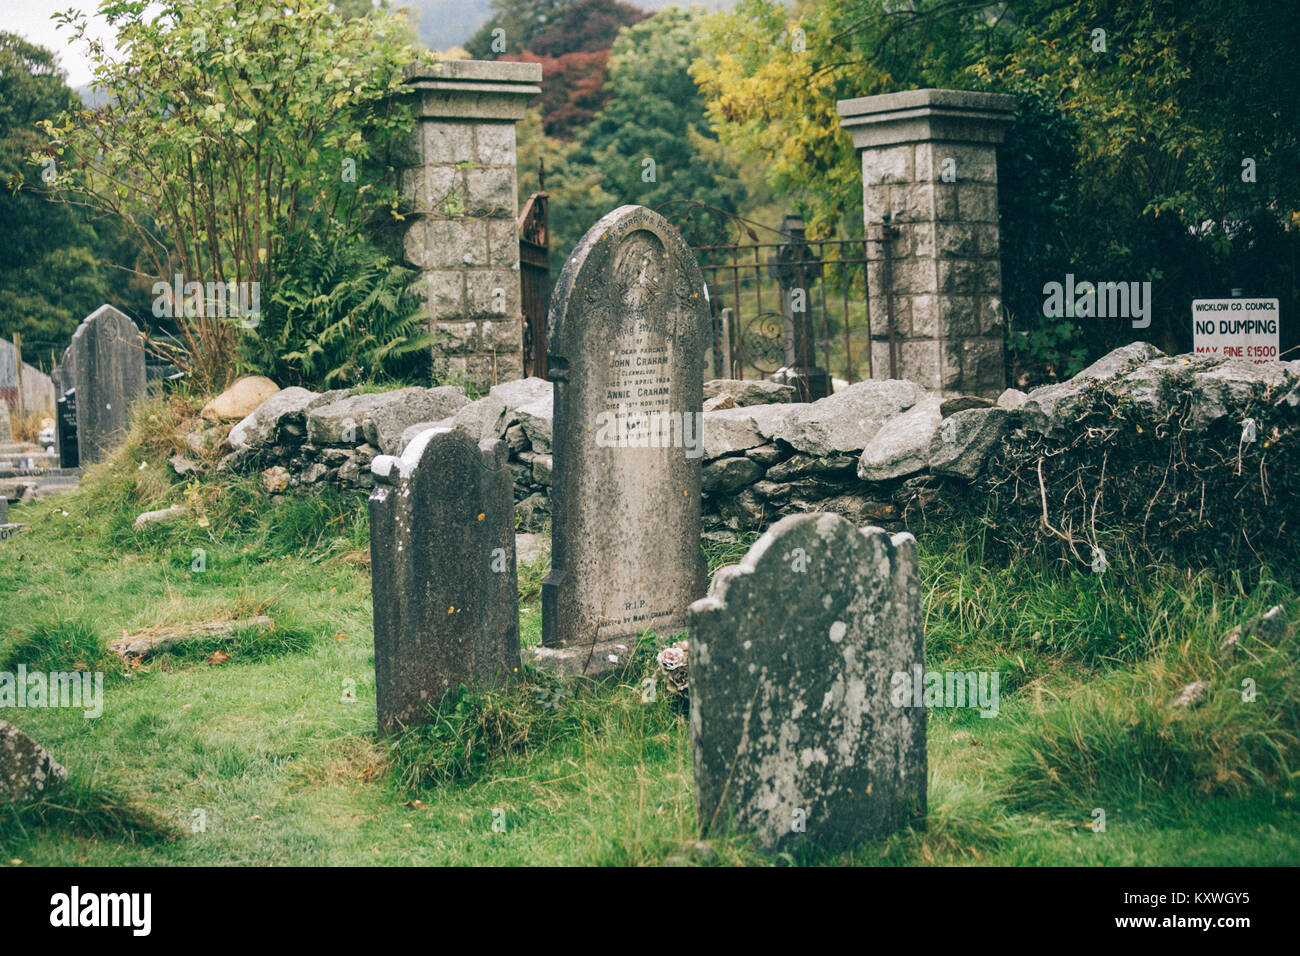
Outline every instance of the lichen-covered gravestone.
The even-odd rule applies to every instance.
[[[762,847],[774,851],[836,851],[892,832],[925,813],[927,772],[924,708],[897,707],[891,698],[892,675],[924,665],[924,644],[915,543],[910,533],[891,536],[878,528],[859,528],[835,514],[804,514],[781,519],[755,544],[741,563],[717,571],[708,597],[692,605],[689,653],[692,745],[698,814],[703,832],[734,830],[753,833]]]
[[[552,570],[543,585],[543,647],[537,650],[536,663],[556,673],[594,675],[621,667],[635,637],[649,627],[665,634],[685,628],[689,605],[705,593],[705,567],[699,546],[702,436],[703,368],[708,318],[702,276],[689,249],[666,219],[641,206],[623,206],[601,219],[578,243],[556,283],[549,318],[547,374],[555,384],[552,489]]]
[[[124,438],[128,429],[130,406],[146,392],[145,354],[139,328],[128,316],[109,305],[104,305],[81,321],[64,356],[59,377],[65,388],[74,388],[76,397],[77,433],[80,464],[84,465],[103,460]]]
[[[508,447],[496,438],[476,442],[464,432],[433,428],[414,438],[401,457],[378,456],[371,465],[378,482],[370,497],[371,563],[378,720],[381,732],[428,721],[431,707],[457,687],[491,688],[518,674],[520,661],[512,479],[507,465]]]
[[[9,803],[21,804],[37,800],[68,779],[68,771],[52,759],[50,754],[15,726],[5,721],[0,721],[0,804]]]

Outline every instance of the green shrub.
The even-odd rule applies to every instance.
[[[241,371],[265,375],[280,385],[330,389],[380,381],[426,381],[431,336],[423,327],[418,292],[410,287],[415,272],[400,265],[367,240],[326,229],[326,236],[311,231],[276,263],[259,325],[244,336]]]
[[[21,663],[30,672],[103,672],[114,677],[122,668],[121,662],[107,648],[91,622],[82,618],[66,619],[55,617],[43,617],[27,627],[22,635],[15,640],[0,657],[0,671],[15,672]]]

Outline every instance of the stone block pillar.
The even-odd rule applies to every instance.
[[[540,92],[540,64],[465,60],[443,60],[412,70],[406,81],[417,122],[400,185],[404,199],[413,210],[403,244],[407,261],[420,270],[431,329],[437,339],[433,349],[433,371],[436,378],[468,384],[484,392],[494,383],[523,377],[523,329],[518,244],[515,123],[523,117],[529,99]]]
[[[944,392],[996,396],[1005,386],[1004,351],[1005,324],[1001,304],[996,149],[1014,118],[1015,98],[1010,95],[929,89],[843,100],[836,104],[843,128],[848,130],[861,156],[868,249],[867,269],[873,378],[891,377],[889,315],[892,304],[895,375]],[[893,238],[887,243],[878,242],[884,227]]]

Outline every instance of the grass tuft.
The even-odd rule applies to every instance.
[[[16,847],[27,841],[38,831],[48,838],[62,835],[151,847],[174,840],[180,835],[174,826],[134,803],[112,788],[91,786],[73,777],[38,801],[21,804],[0,804],[0,847]]]

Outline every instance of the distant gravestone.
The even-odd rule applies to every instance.
[[[858,529],[838,514],[806,514],[783,518],[757,541],[740,564],[718,570],[708,596],[692,605],[689,653],[692,746],[698,815],[703,832],[732,830],[753,833],[764,849],[787,852],[804,847],[830,852],[888,834],[925,813],[927,773],[924,707],[896,706],[890,692],[894,675],[924,666],[924,643],[915,542],[909,533],[891,536],[877,528]]]
[[[56,400],[56,449],[59,460],[59,467],[67,469],[79,467],[78,441],[76,411],[76,392],[70,388]]]
[[[8,403],[4,399],[0,399],[0,444],[8,444],[13,442],[13,437],[11,417]]]
[[[75,389],[79,462],[84,465],[103,460],[125,436],[129,423],[130,406],[146,392],[145,354],[139,329],[129,317],[109,305],[103,305],[80,323],[64,356],[58,379],[63,389]]]
[[[705,564],[699,547],[703,363],[708,329],[702,274],[678,232],[659,215],[641,206],[623,206],[601,219],[578,243],[557,281],[550,310],[547,369],[554,386],[552,501],[552,570],[543,585],[543,647],[537,650],[537,664],[556,673],[593,675],[622,666],[631,639],[649,627],[663,633],[684,629],[690,603],[705,593]]]
[[[371,563],[378,721],[382,732],[428,721],[431,706],[459,687],[484,688],[498,685],[518,672],[520,661],[512,476],[507,466],[508,446],[495,438],[477,442],[461,430],[429,429],[414,438],[401,457],[378,456],[371,465],[378,482],[370,497]]]

